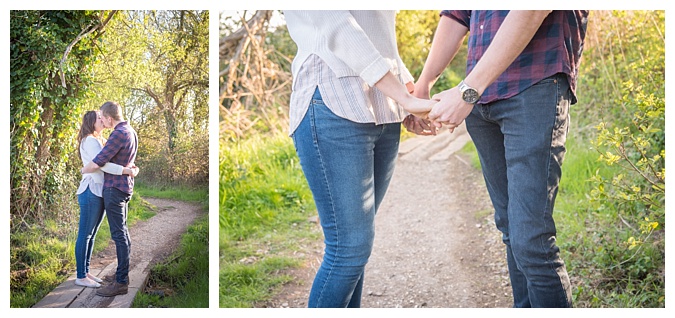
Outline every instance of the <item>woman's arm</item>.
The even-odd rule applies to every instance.
[[[90,162],[81,169],[82,174],[88,173],[92,173],[99,169],[103,171],[111,174],[120,175],[130,175],[134,177],[138,174],[139,168],[135,166],[129,167],[124,167],[120,165],[108,162],[103,167],[99,167],[96,163],[90,161]]]
[[[289,10],[284,13],[291,36],[297,36],[296,41],[304,41],[303,36],[308,36],[314,32],[319,34],[314,45],[327,47],[333,55],[345,64],[372,87],[390,68],[388,64],[351,13],[347,10]]]
[[[387,72],[382,79],[375,83],[375,87],[385,95],[393,99],[403,107],[408,112],[420,118],[426,118],[427,115],[431,110],[436,101],[432,100],[422,99],[413,96],[409,91],[391,72]]]

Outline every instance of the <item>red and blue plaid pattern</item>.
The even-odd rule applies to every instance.
[[[478,103],[485,104],[514,96],[540,81],[557,73],[566,73],[573,95],[571,103],[576,103],[576,82],[579,66],[579,61],[582,54],[589,10],[570,10],[568,11],[552,11],[546,18],[528,45],[510,66],[483,93]],[[487,49],[509,11],[482,11],[442,10],[441,15],[451,18],[469,29],[467,68],[466,74],[470,73]]]
[[[99,166],[104,166],[108,161],[125,167],[132,166],[135,160],[137,149],[137,136],[135,130],[126,122],[121,122],[115,126],[114,130],[110,135],[104,147],[92,161]],[[104,177],[104,183],[103,188],[112,187],[116,188],[125,193],[129,194],[133,194],[134,178],[129,175],[113,175],[105,172]]]

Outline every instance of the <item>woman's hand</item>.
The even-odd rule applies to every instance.
[[[436,100],[431,100],[421,99],[410,95],[410,97],[408,98],[401,104],[406,111],[411,114],[422,119],[426,119],[429,113],[437,102]]]
[[[132,177],[136,177],[139,172],[139,168],[137,166],[133,166],[131,167],[127,167],[123,168],[123,174],[126,174],[131,176]]]
[[[431,122],[425,119],[412,115],[408,115],[403,121],[404,127],[409,131],[416,134],[425,136],[430,135],[436,135],[437,131],[437,127],[431,124]]]

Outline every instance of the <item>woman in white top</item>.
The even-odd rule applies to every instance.
[[[374,217],[388,187],[397,157],[402,120],[409,130],[419,132],[418,128],[423,127],[429,129],[423,134],[436,133],[426,120],[414,117],[405,118],[411,113],[424,118],[435,102],[416,98],[411,95],[407,87],[413,87],[413,78],[399,57],[396,41],[395,22],[395,11],[285,11],[284,14],[290,36],[299,49],[292,65],[293,81],[290,108],[290,130],[303,171],[313,194],[325,238],[325,255],[311,287],[308,307],[360,307],[365,267],[371,252],[374,236]]]
[[[102,194],[102,189],[104,178],[104,172],[117,175],[126,174],[134,176],[138,173],[138,167],[125,167],[112,163],[108,163],[94,172],[83,174],[77,193],[80,210],[80,218],[75,251],[77,272],[76,285],[87,287],[100,287],[101,279],[89,273],[89,266],[96,235],[104,216],[104,208]],[[84,114],[78,137],[78,150],[84,166],[88,164],[101,150],[105,141],[100,134],[104,127],[100,114],[96,111],[89,111]]]

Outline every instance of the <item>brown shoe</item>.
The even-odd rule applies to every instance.
[[[104,297],[110,297],[118,295],[127,294],[128,290],[128,284],[121,284],[117,282],[112,283],[104,286],[96,290],[96,295]]]

